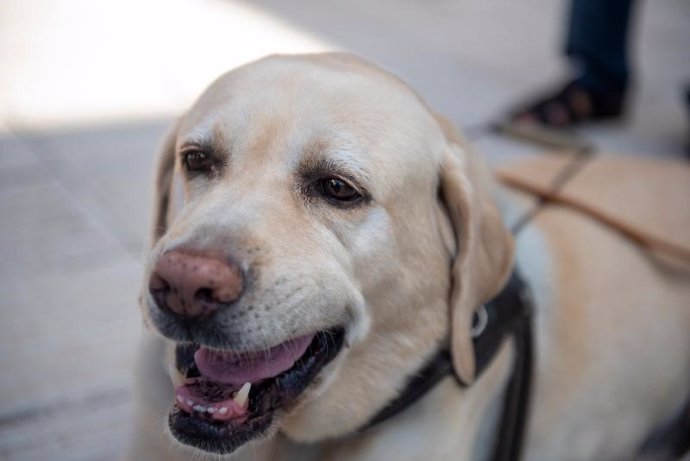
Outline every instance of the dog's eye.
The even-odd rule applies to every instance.
[[[324,195],[332,199],[342,202],[354,202],[362,197],[356,189],[346,182],[337,178],[328,178],[320,181],[319,186]]]
[[[188,171],[192,171],[195,172],[205,170],[209,168],[211,162],[209,157],[206,153],[199,151],[192,151],[185,154],[184,153],[183,162]]]

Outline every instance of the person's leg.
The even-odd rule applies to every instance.
[[[588,88],[599,93],[625,93],[629,80],[628,41],[633,0],[572,0],[565,51],[578,67],[578,81]]]
[[[616,118],[622,114],[626,90],[629,82],[628,41],[633,0],[572,0],[568,15],[565,53],[573,64],[572,79],[559,89],[536,100],[511,113],[510,118],[517,121],[537,122],[548,126],[565,127],[586,121],[592,121]]]

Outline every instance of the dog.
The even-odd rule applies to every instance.
[[[646,456],[640,448],[680,412],[690,393],[690,268],[670,277],[629,241],[578,212],[557,206],[544,208],[514,239],[505,223],[515,220],[530,198],[497,186],[486,166],[445,120],[401,80],[358,57],[343,53],[268,57],[222,75],[174,125],[164,140],[158,163],[152,247],[146,263],[141,302],[144,321],[150,331],[143,342],[137,372],[137,419],[128,459],[133,460],[474,460],[489,459],[500,421],[500,410],[517,355],[514,343],[503,339],[480,375],[472,337],[478,309],[497,295],[517,267],[532,294],[535,361],[521,459],[633,459]],[[372,427],[372,419],[397,398],[440,350],[449,350],[452,369],[414,403]]]

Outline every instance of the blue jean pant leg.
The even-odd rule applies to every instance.
[[[580,68],[579,82],[594,91],[602,93],[612,93],[623,94],[627,87],[630,72],[628,58],[628,40],[633,0],[572,0],[569,18],[565,52]]]

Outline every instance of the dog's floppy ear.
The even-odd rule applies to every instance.
[[[449,138],[440,173],[440,197],[453,229],[456,242],[456,250],[451,269],[450,315],[451,321],[451,349],[456,375],[466,384],[472,383],[475,376],[475,359],[471,332],[474,310],[498,293],[506,281],[511,269],[513,258],[513,239],[503,223],[497,208],[488,191],[488,172],[482,172],[477,161],[457,143]]]
[[[175,151],[177,134],[179,125],[179,119],[169,128],[164,137],[160,147],[158,156],[155,176],[154,209],[152,227],[151,243],[155,244],[162,235],[166,232],[169,221],[173,195],[173,187],[176,159]]]

